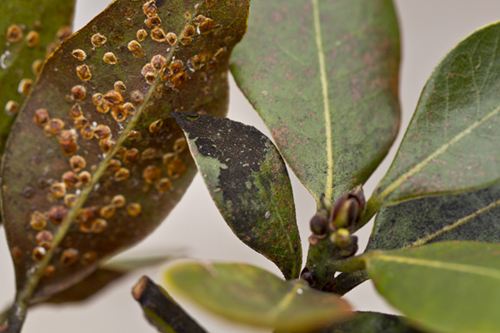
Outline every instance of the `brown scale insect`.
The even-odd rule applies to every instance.
[[[105,229],[107,227],[107,223],[104,219],[98,218],[92,223],[91,232],[94,233],[102,233]]]
[[[35,31],[30,31],[26,37],[26,45],[29,47],[34,47],[38,45],[40,40],[40,38],[39,34]]]
[[[173,74],[170,68],[168,67],[166,67],[161,73],[160,79],[164,81],[164,82],[168,82],[172,79],[173,75]]]
[[[131,141],[136,141],[140,139],[141,138],[141,134],[140,132],[135,130],[131,130],[127,135],[127,139]]]
[[[76,49],[72,51],[72,56],[78,60],[80,61],[84,61],[87,57],[86,53],[82,50],[80,49]]]
[[[60,261],[63,266],[70,266],[74,264],[78,261],[78,251],[74,249],[67,249],[63,251],[60,258]]]
[[[77,103],[75,104],[74,104],[70,110],[70,114],[73,119],[76,119],[82,116],[83,116],[82,110],[80,105]]]
[[[89,251],[82,256],[81,261],[80,261],[83,266],[88,266],[92,264],[96,261],[98,257],[96,252],[94,251]]]
[[[74,141],[69,140],[65,140],[60,143],[61,144],[61,148],[66,156],[71,156],[77,152],[78,150],[78,146],[76,142]]]
[[[38,59],[34,61],[31,66],[31,69],[34,75],[36,75],[40,74],[41,71],[43,66],[43,60]]]
[[[144,41],[147,37],[148,35],[146,31],[147,30],[141,29],[139,29],[136,34],[136,36],[139,42],[140,42]]]
[[[86,187],[90,184],[92,179],[92,175],[87,171],[81,171],[78,176],[80,180],[81,184],[82,187]]]
[[[154,122],[150,124],[149,129],[150,133],[155,133],[159,131],[163,125],[163,120],[159,119],[161,120],[154,121]]]
[[[14,43],[18,42],[22,39],[23,35],[22,29],[18,26],[18,25],[14,24],[8,27],[6,36],[9,43]]]
[[[182,153],[187,147],[187,142],[185,138],[184,137],[177,139],[174,143],[174,151],[178,154]]]
[[[75,141],[76,139],[76,132],[73,130],[61,130],[57,135],[57,140],[61,143],[64,141]]]
[[[99,216],[99,208],[94,206],[90,207],[89,207],[82,209],[80,209],[77,213],[76,220],[75,218],[76,223],[89,223],[89,224],[96,220]]]
[[[50,242],[49,243],[53,241],[53,234],[49,231],[45,230],[41,230],[36,236],[36,239],[37,243],[48,242]]]
[[[92,101],[94,105],[98,106],[102,104],[103,102],[103,95],[100,93],[96,93],[92,95]]]
[[[42,275],[41,280],[46,282],[47,281],[51,280],[55,275],[55,267],[52,265],[48,265],[44,270]]]
[[[48,251],[52,248],[52,243],[48,242],[42,242],[38,243],[38,244],[40,248],[41,247]]]
[[[101,140],[109,138],[111,136],[111,132],[110,128],[106,125],[99,124],[94,130],[94,135],[97,139]]]
[[[192,42],[192,38],[184,37],[183,36],[180,40],[180,42],[183,46],[187,46],[191,44]]]
[[[31,228],[38,231],[41,230],[43,230],[46,226],[46,218],[43,214],[38,211],[36,211],[31,215],[30,224]]]
[[[221,60],[227,53],[226,49],[222,48],[220,49],[215,53],[214,58],[214,59],[219,60]]]
[[[100,215],[105,219],[110,219],[114,216],[116,208],[112,205],[108,205],[103,207],[102,207],[100,211]]]
[[[86,96],[86,89],[85,87],[80,85],[75,85],[77,86],[72,87],[71,91],[71,95],[73,99],[78,101],[83,100]]]
[[[103,103],[103,104],[100,105],[96,108],[98,112],[105,114],[109,112],[110,108],[109,106]]]
[[[153,148],[147,148],[142,152],[142,156],[141,156],[143,160],[145,160],[154,159],[156,156],[156,150]]]
[[[167,42],[172,46],[173,46],[177,43],[178,39],[177,35],[175,33],[171,32],[169,32],[166,37]]]
[[[125,102],[121,93],[115,90],[112,90],[108,92],[103,96],[103,102],[110,107],[121,105]]]
[[[58,198],[63,198],[66,193],[66,189],[64,184],[62,183],[56,183],[51,186],[51,191],[54,196]]]
[[[46,47],[46,57],[50,56],[55,50],[57,46],[57,44],[53,43],[49,43]]]
[[[178,60],[176,60],[170,64],[169,68],[171,71],[173,76],[174,75],[181,73],[183,71],[184,67],[182,62]]]
[[[111,205],[112,205],[117,208],[121,208],[125,206],[126,202],[126,200],[124,196],[122,195],[117,195],[113,197],[111,201]]]
[[[77,67],[76,66],[76,70],[77,74],[82,81],[87,81],[91,79],[92,77],[92,75],[90,69],[87,65],[82,65]]]
[[[56,37],[59,42],[60,43],[67,39],[72,34],[72,30],[70,26],[63,26],[57,31],[56,36]]]
[[[126,210],[129,215],[133,217],[136,217],[141,214],[142,210],[142,208],[140,204],[138,203],[132,203],[134,202],[127,204]]]
[[[75,126],[79,129],[83,129],[85,127],[89,125],[89,120],[82,116],[80,117],[75,119],[74,122]]]
[[[192,25],[187,25],[189,26],[186,26],[182,33],[182,37],[187,38],[191,38],[195,36],[196,32],[196,28]]]
[[[140,153],[139,152],[136,148],[134,148],[127,150],[124,154],[123,159],[123,163],[126,164],[133,163],[138,161],[140,157]]]
[[[23,94],[21,95],[27,96],[30,92],[32,88],[34,83],[33,80],[29,79],[22,79],[19,84],[18,87],[18,93]]]
[[[94,47],[100,47],[106,43],[107,42],[107,38],[103,35],[99,33],[95,33],[91,38],[91,43],[92,43]]]
[[[183,72],[173,76],[175,77],[173,77],[171,80],[174,88],[180,90],[185,87],[186,84],[188,80],[188,76],[186,72]]]
[[[78,200],[78,196],[77,196],[74,194],[66,194],[64,197],[64,203],[67,207],[71,207],[75,206]]]
[[[161,26],[162,22],[159,16],[157,15],[151,15],[153,16],[149,16],[144,22],[146,26],[150,29],[154,27],[158,27]]]
[[[64,123],[61,119],[55,118],[56,119],[51,119],[48,124],[50,128],[50,130],[52,134],[56,134],[64,128]]]
[[[116,172],[114,176],[114,179],[119,182],[127,180],[130,176],[130,172],[128,169],[124,168],[121,168],[117,171]]]
[[[141,105],[144,101],[144,96],[140,91],[136,90],[134,90],[133,92],[132,90],[131,97],[132,103],[136,105]]]
[[[106,171],[109,172],[114,172],[118,171],[121,167],[121,162],[119,160],[113,159],[107,164]]]
[[[132,41],[128,43],[127,47],[129,51],[131,51],[134,57],[137,58],[141,58],[145,56],[146,54],[139,42],[132,40]]]
[[[79,172],[85,168],[86,166],[86,160],[81,156],[76,155],[76,156],[71,157],[70,161],[70,165],[73,171],[75,172]]]
[[[170,178],[174,179],[178,179],[180,177],[186,172],[187,168],[184,162],[178,158],[173,158],[167,165],[167,172]]]
[[[166,178],[161,178],[155,185],[155,186],[159,192],[164,193],[168,192],[171,189],[172,185],[170,179]]]
[[[119,123],[120,123],[126,120],[128,113],[127,108],[126,110],[123,106],[120,106],[116,107],[111,110],[111,114],[115,121]]]
[[[199,28],[200,33],[203,34],[209,34],[215,27],[215,23],[212,19],[208,18],[204,21],[205,22],[200,23]]]
[[[80,132],[83,138],[87,140],[91,140],[94,136],[94,129],[93,131],[90,125],[87,125],[83,127]]]
[[[167,62],[166,58],[161,55],[154,55],[150,63],[156,72],[160,72],[165,67]]]
[[[52,137],[54,135],[51,130],[50,124],[48,124],[44,126],[44,135],[47,137]]]
[[[192,16],[192,14],[188,11],[187,10],[184,14],[184,17],[187,21],[191,20]]]
[[[114,158],[118,159],[122,159],[124,155],[127,150],[125,147],[119,147],[116,151],[114,157]]]
[[[198,15],[193,21],[193,23],[197,26],[204,22],[205,22],[206,18],[206,17],[202,15]]]
[[[67,211],[65,207],[61,206],[55,206],[50,209],[49,213],[49,217],[51,221],[54,225],[62,225],[67,215]]]
[[[166,41],[167,41],[166,35],[163,29],[158,27],[155,27],[155,28],[151,30],[151,39],[157,42],[162,43]]]
[[[143,11],[146,16],[149,16],[154,15],[157,13],[157,9],[156,4],[154,0],[148,2],[143,5]]]
[[[126,103],[122,106],[125,110],[126,110],[128,114],[132,115],[136,113],[136,110],[132,103],[128,102]]]
[[[34,116],[34,120],[36,124],[40,126],[44,126],[48,124],[50,120],[50,117],[47,110],[45,109],[39,109],[35,111]]]
[[[104,54],[103,59],[104,62],[111,65],[115,65],[119,63],[119,61],[113,52],[108,52]]]
[[[153,184],[157,182],[161,179],[162,172],[161,168],[151,165],[147,167],[146,167],[143,172],[143,177],[146,182],[150,184]]]
[[[177,155],[173,153],[168,153],[164,155],[162,159],[163,159],[163,164],[167,165],[173,160],[178,157],[177,156]]]
[[[77,187],[80,185],[81,185],[79,177],[74,172],[70,171],[66,172],[65,172],[62,177],[62,180],[67,188],[70,189]]]
[[[41,262],[44,259],[47,252],[48,251],[44,248],[42,247],[37,247],[33,250],[32,255],[32,259],[37,262]]]
[[[126,92],[127,90],[127,89],[125,85],[122,81],[116,81],[114,84],[114,89],[119,92],[122,93]]]
[[[210,8],[214,6],[216,2],[216,0],[204,0],[203,2],[206,8]]]
[[[20,107],[19,103],[11,100],[6,103],[5,110],[8,115],[12,115],[17,114],[18,110],[19,112]]]

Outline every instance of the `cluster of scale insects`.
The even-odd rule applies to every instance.
[[[162,176],[163,170],[153,164],[144,168],[142,176],[146,183],[155,186],[160,193],[166,193],[172,189],[171,179],[176,179],[182,176],[187,170],[186,164],[178,157],[188,147],[184,137],[177,139],[173,145],[174,152],[160,156],[155,148],[146,148],[142,153],[136,148],[115,147],[117,143],[112,136],[112,131],[107,125],[92,123],[85,117],[80,102],[88,97],[87,89],[83,84],[93,78],[91,68],[85,62],[88,57],[83,49],[76,49],[71,52],[71,56],[83,64],[76,66],[76,75],[83,82],[72,87],[66,99],[74,103],[69,112],[75,128],[67,129],[64,120],[51,117],[50,111],[45,108],[39,108],[34,112],[33,121],[42,128],[45,136],[57,140],[64,155],[68,157],[70,169],[62,174],[60,181],[51,181],[50,192],[55,198],[62,201],[63,205],[54,205],[47,212],[33,211],[29,224],[32,230],[38,232],[35,237],[37,244],[30,255],[35,262],[41,262],[52,247],[54,236],[49,230],[49,220],[55,227],[63,224],[70,208],[77,204],[81,190],[92,185],[92,174],[85,170],[87,163],[84,157],[76,154],[80,150],[77,131],[84,140],[97,140],[104,157],[112,152],[114,157],[108,161],[103,175],[111,175],[115,182],[124,182],[132,176],[126,166],[135,162],[150,160],[161,157],[170,178]],[[143,11],[146,16],[145,25],[151,30],[150,36],[153,41],[160,43],[167,42],[170,46],[189,45],[196,33],[208,34],[218,27],[213,20],[202,15],[198,15],[193,19],[189,11],[184,14],[185,19],[192,21],[194,25],[186,25],[180,38],[173,32],[165,33],[161,26],[162,22],[157,13],[155,0],[143,4]],[[123,94],[128,91],[124,82],[116,81],[111,90],[103,94],[98,92],[92,94],[91,99],[97,111],[102,114],[110,114],[117,123],[122,123],[130,116],[134,116],[145,99],[144,93],[136,89],[129,93],[131,102],[125,102]],[[89,207],[78,210],[75,220],[80,232],[99,234],[106,229],[108,222],[118,209],[124,209],[130,217],[138,217],[142,211],[141,204],[134,202],[127,203],[124,195],[116,195],[104,207]],[[172,61],[167,67],[167,60],[164,56],[157,54],[143,67],[141,73],[145,81],[150,85],[156,85],[158,76],[164,84],[175,90],[183,89],[188,80],[188,75],[184,70],[183,62],[179,60]],[[221,48],[214,54],[207,50],[192,57],[189,62],[194,70],[199,70],[204,67],[208,71],[215,69],[220,59],[227,54],[226,48]],[[77,249],[69,248],[62,251],[59,259],[62,266],[71,266],[79,261],[84,266],[92,264],[99,258],[95,251],[90,251],[80,256]],[[139,29],[136,34],[137,40],[129,41],[127,48],[135,58],[142,58],[147,55],[140,43],[148,37],[146,29]],[[107,37],[100,33],[96,33],[90,37],[93,48],[99,48],[107,43]],[[121,62],[113,52],[106,52],[101,59],[109,65],[116,65]],[[160,131],[163,125],[162,119],[151,122],[147,129],[152,134]],[[131,142],[139,142],[142,136],[140,131],[130,130],[125,138]],[[51,279],[55,273],[55,267],[49,264],[43,273],[43,280]],[[21,255],[19,249],[15,248],[11,251],[16,262]],[[215,4],[215,0],[205,0],[204,4],[208,9]],[[89,170],[96,171],[97,167],[93,165]],[[16,30],[11,35],[16,35]]]

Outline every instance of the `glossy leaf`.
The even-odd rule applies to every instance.
[[[498,129],[500,108],[497,92],[500,86],[500,81],[497,74],[500,69],[500,51],[497,47],[500,30],[500,23],[495,23],[471,34],[450,51],[433,72],[423,91],[415,113],[394,161],[389,171],[376,190],[376,196],[372,202],[378,206],[387,206],[403,201],[424,196],[457,192],[481,188],[496,182],[500,179],[500,172],[498,165],[500,158]]]
[[[496,332],[500,330],[500,318],[497,312],[497,305],[500,299],[500,244],[465,242],[443,242],[411,249],[388,251],[378,251],[366,256],[367,270],[377,289],[392,305],[427,330],[442,332]]]
[[[375,226],[367,250],[384,249],[395,249],[426,244],[440,241],[463,240],[500,243],[500,235],[498,231],[500,227],[500,185],[495,185],[485,189],[459,194],[417,199],[382,209],[377,215]]]
[[[3,154],[5,143],[16,114],[21,107],[34,82],[45,59],[55,48],[59,44],[71,34],[71,26],[74,0],[1,0],[0,5],[0,12],[2,16],[0,23],[0,154]]]
[[[386,154],[398,132],[399,120],[398,91],[399,41],[398,25],[392,2],[388,0],[371,0],[357,1],[339,0],[323,1],[313,0],[277,1],[255,0],[252,3],[248,33],[245,39],[236,49],[233,56],[231,70],[239,86],[267,125],[286,161],[318,202],[323,192],[327,199],[337,198],[355,186],[364,183]]]
[[[134,287],[132,293],[134,297],[139,303],[144,312],[146,319],[162,333],[205,333],[206,331],[202,328],[176,303],[175,303],[164,289],[157,285],[146,276],[143,276]]]
[[[42,268],[49,265],[36,294],[41,297],[55,293],[75,283],[95,270],[101,260],[137,242],[153,231],[181,198],[196,172],[182,132],[168,114],[175,109],[223,116],[226,112],[228,92],[227,71],[230,52],[245,33],[249,1],[205,3],[193,0],[135,2],[117,0],[85,27],[70,38],[48,60],[37,84],[14,126],[11,138],[8,143],[3,171],[3,204],[8,242],[15,264],[18,290],[24,288],[29,272],[37,266],[34,255]],[[55,235],[52,245],[37,241],[36,237],[43,229]],[[26,285],[25,292],[34,286],[35,277]],[[51,120],[44,127],[45,119],[45,109]],[[39,250],[44,246],[51,250]]]
[[[279,267],[287,279],[297,278],[300,272],[302,255],[291,186],[284,162],[272,142],[263,134],[253,127],[229,120],[207,116],[187,115],[176,113],[173,116],[188,138],[189,147],[202,176],[213,199],[227,223],[240,240],[272,261]]]
[[[228,319],[256,326],[275,328],[280,331],[301,332],[319,329],[349,319],[352,314],[346,301],[333,294],[320,292],[310,288],[301,282],[295,281],[285,281],[266,271],[254,266],[240,264],[182,263],[171,267],[166,271],[164,280],[166,284],[167,290],[175,290],[208,310]]]

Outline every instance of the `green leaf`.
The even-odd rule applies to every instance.
[[[71,34],[71,26],[74,0],[1,0],[0,5],[0,13],[3,13],[0,22],[0,154],[3,154],[5,143],[16,114],[30,90],[45,59],[55,48],[61,42]]]
[[[287,279],[297,278],[300,272],[302,256],[300,240],[296,219],[292,190],[285,164],[276,148],[266,136],[253,127],[226,119],[188,114],[174,113],[173,116],[188,138],[189,147],[207,187],[219,210],[230,227],[240,240],[272,261],[279,267]]]
[[[377,289],[392,305],[427,330],[442,332],[498,332],[500,328],[500,317],[498,316],[497,305],[500,299],[500,244],[465,242],[443,242],[410,249],[375,252],[366,256],[367,270]]]
[[[453,195],[449,195],[418,199],[381,209],[377,216],[374,229],[366,251],[378,249],[395,249],[421,245],[440,241],[463,240],[500,243],[500,236],[498,231],[500,227],[500,185],[494,185],[486,189]]]
[[[175,290],[208,310],[228,319],[256,326],[275,328],[280,331],[301,332],[319,329],[349,319],[352,314],[346,301],[333,294],[320,292],[310,288],[300,281],[285,281],[266,271],[254,266],[242,264],[181,263],[171,267],[166,271],[164,279],[168,290]]]
[[[396,135],[399,125],[398,84],[399,54],[399,35],[397,21],[392,2],[388,0],[373,0],[357,1],[337,0],[323,1],[313,0],[277,1],[253,0],[248,33],[245,39],[236,49],[233,56],[231,70],[239,86],[265,122],[284,157],[298,177],[318,202],[323,192],[328,200],[338,197],[359,184],[364,183],[386,154]]]
[[[46,63],[38,82],[15,123],[7,146],[3,174],[3,210],[9,246],[15,262],[18,298],[27,298],[42,277],[36,296],[46,297],[70,286],[95,270],[101,260],[137,242],[153,231],[180,200],[196,171],[183,134],[169,113],[176,110],[207,113],[223,117],[227,110],[228,87],[227,74],[229,57],[233,47],[243,36],[247,25],[248,1],[204,3],[195,0],[159,1],[139,1],[117,0],[85,27],[63,43]],[[45,123],[43,108],[51,118],[48,125],[38,126]],[[28,274],[39,267],[35,275]],[[108,126],[104,130],[96,125]]]
[[[372,201],[374,206],[386,206],[419,197],[440,194],[452,193],[481,188],[497,182],[500,178],[500,171],[498,165],[500,158],[498,147],[500,140],[495,131],[499,128],[498,118],[500,111],[497,92],[500,86],[500,81],[496,74],[500,69],[500,50],[497,45],[500,34],[500,23],[495,23],[473,33],[457,45],[442,61],[435,69],[423,91],[415,113],[394,161],[390,169],[375,191],[376,195]]]
[[[164,289],[157,285],[146,276],[143,276],[134,287],[132,291],[133,296],[139,303],[144,312],[146,319],[162,333],[205,333],[206,331],[202,328],[176,303],[175,303]]]

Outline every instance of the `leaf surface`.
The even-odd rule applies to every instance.
[[[333,294],[319,292],[298,281],[285,281],[266,271],[254,266],[240,264],[182,263],[171,267],[165,273],[164,280],[168,290],[175,290],[208,310],[228,319],[256,326],[275,328],[282,331],[299,332],[305,332],[324,327],[350,318],[352,314],[346,301]]]
[[[248,33],[245,39],[236,49],[232,59],[232,72],[238,84],[266,124],[285,159],[298,177],[318,202],[323,192],[329,200],[338,197],[359,184],[364,183],[386,154],[397,134],[399,123],[398,89],[399,45],[398,25],[392,2],[387,0],[348,1],[344,0],[326,1],[311,0],[279,1],[253,0]]]
[[[41,297],[55,293],[73,284],[95,270],[101,260],[137,242],[153,231],[181,198],[196,172],[182,132],[169,113],[175,109],[224,116],[227,110],[228,92],[227,71],[230,52],[245,33],[249,1],[225,2],[172,1],[142,2],[118,0],[63,44],[48,60],[37,84],[14,126],[3,167],[3,209],[9,246],[15,263],[18,290],[23,288],[32,269],[48,265],[36,294]],[[36,237],[45,231],[53,235],[53,240],[45,233],[41,239]],[[33,287],[32,278],[25,290]]]
[[[500,50],[498,46],[500,35],[500,24],[496,23],[475,31],[450,51],[433,72],[422,93],[417,108],[394,161],[390,169],[376,190],[376,197],[372,200],[379,206],[386,206],[419,197],[440,194],[461,192],[488,186],[498,181],[500,177],[498,166],[500,155],[498,148],[500,138],[498,134],[500,106],[498,97],[500,62]]]
[[[302,254],[299,234],[296,219],[292,190],[285,164],[272,142],[263,134],[253,127],[226,119],[188,114],[176,113],[172,115],[186,134],[191,152],[212,197],[225,220],[240,240],[272,261],[279,267],[287,279],[298,277],[301,267]]]
[[[412,320],[427,330],[442,332],[496,332],[500,330],[500,321],[496,306],[500,299],[500,244],[465,242],[443,242],[410,249],[387,251],[378,251],[366,256],[367,270],[377,289],[389,302]]]
[[[54,50],[56,46],[71,34],[72,15],[74,6],[74,0],[3,0],[0,4],[0,13],[2,13],[2,20],[0,20],[0,154],[3,154],[6,140],[16,115],[31,89],[45,58]]]

